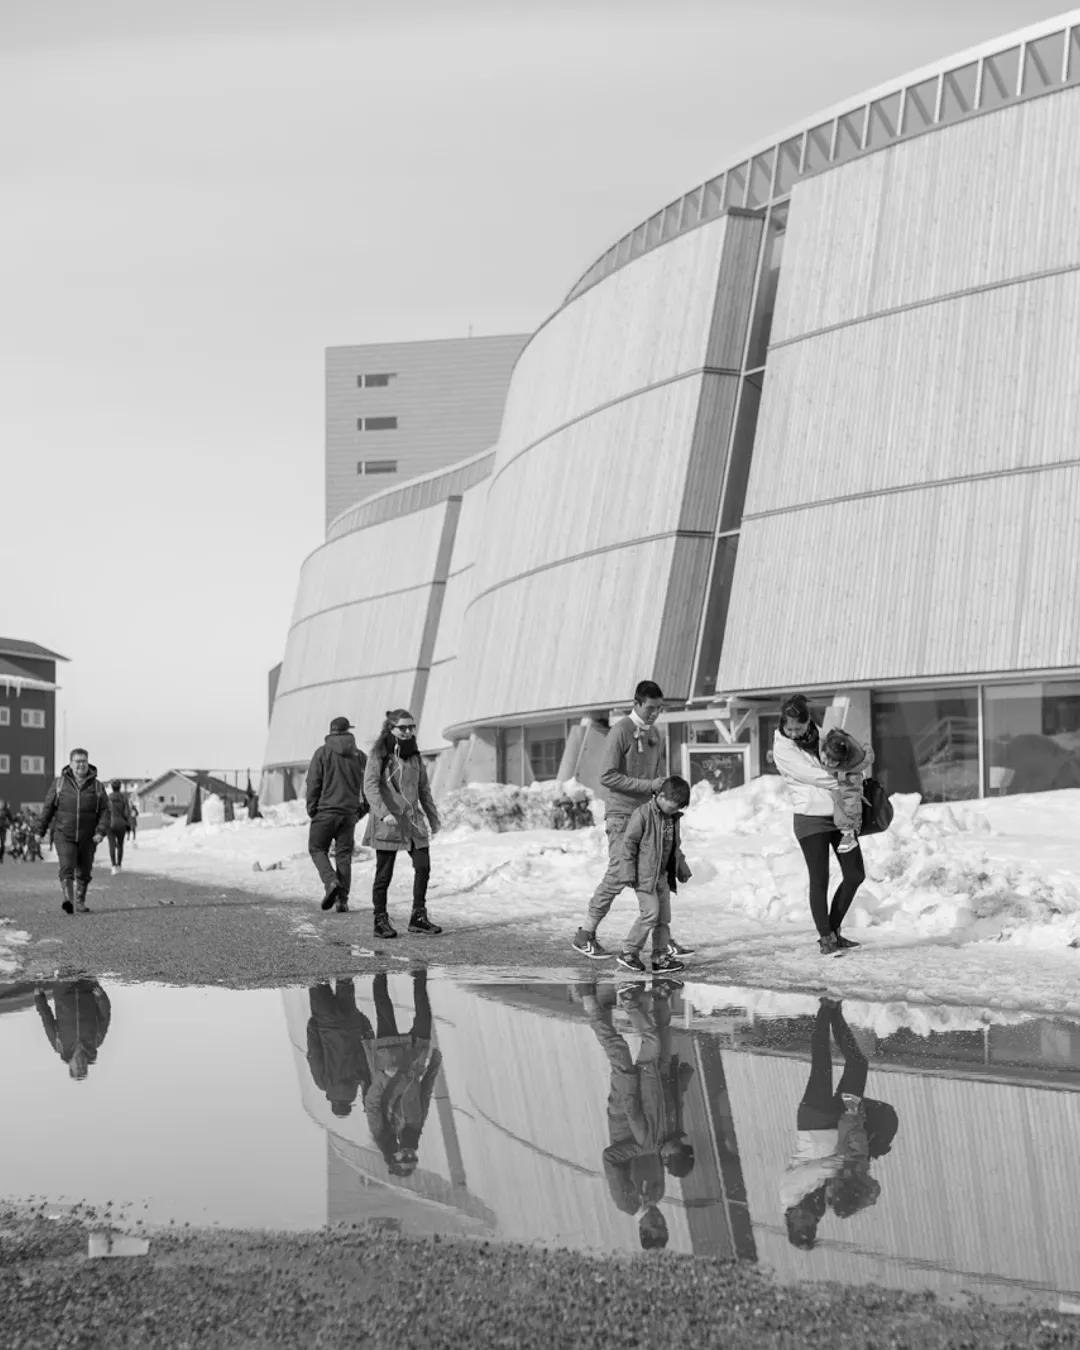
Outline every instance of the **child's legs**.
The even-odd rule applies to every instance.
[[[648,892],[636,891],[639,905],[639,916],[632,926],[623,945],[625,952],[639,953],[659,920],[661,905],[658,892]]]
[[[652,943],[654,956],[658,956],[665,952],[670,942],[671,902],[671,895],[667,880],[662,878],[658,884],[657,895],[659,903],[658,919],[653,929],[652,936]]]

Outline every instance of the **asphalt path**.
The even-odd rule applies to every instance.
[[[75,972],[178,984],[210,984],[237,987],[288,984],[422,961],[430,965],[528,975],[578,964],[568,942],[515,920],[511,898],[505,923],[456,921],[450,896],[430,916],[445,928],[437,938],[407,934],[409,902],[391,895],[391,917],[400,934],[396,940],[374,939],[367,896],[347,914],[323,913],[316,903],[259,896],[232,887],[198,884],[136,872],[110,876],[108,865],[96,869],[88,896],[89,915],[64,915],[55,862],[48,854],[40,863],[4,862],[0,867],[0,913],[32,936],[20,954],[24,967],[19,978],[36,979]]]

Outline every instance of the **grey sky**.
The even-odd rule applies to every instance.
[[[154,772],[170,764],[258,767],[265,733],[266,670],[281,657],[300,559],[321,541],[324,346],[528,330],[543,320],[582,271],[625,230],[774,131],[904,71],[1055,13],[1031,0],[781,3],[765,0],[553,1],[175,0],[105,2],[10,0],[0,8],[0,365],[0,443],[3,447],[0,632],[49,644],[74,659],[62,674],[69,743],[86,743],[105,772]]]

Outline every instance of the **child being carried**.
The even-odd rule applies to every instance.
[[[822,766],[836,776],[838,786],[834,790],[834,823],[842,832],[842,838],[837,847],[837,853],[846,853],[857,847],[857,837],[862,821],[863,781],[870,771],[873,761],[873,749],[861,744],[848,733],[838,728],[833,728],[824,737],[819,746],[819,758]]]

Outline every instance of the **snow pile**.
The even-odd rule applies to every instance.
[[[238,811],[235,821],[225,822],[223,801],[215,795],[209,795],[202,805],[203,821],[190,827],[182,816],[159,831],[126,860],[126,865],[140,867],[149,862],[151,854],[202,854],[208,857],[246,863],[248,868],[256,861],[265,866],[307,854],[307,817],[304,802],[294,801],[265,808],[261,817],[248,821],[246,810]]]
[[[30,941],[30,935],[26,932],[15,928],[10,919],[0,918],[0,975],[11,975],[17,973],[22,966],[18,956],[18,949]]]
[[[473,784],[450,792],[439,806],[443,827],[448,831],[466,829],[477,831],[487,830],[499,833],[514,831],[564,828],[564,810],[557,803],[561,801],[588,802],[591,795],[584,786],[572,779],[563,784],[552,782],[535,783],[525,788],[496,784]]]
[[[691,789],[691,803],[683,817],[683,831],[686,838],[743,836],[767,834],[790,835],[792,811],[786,784],[777,775],[764,775],[739,788],[719,793],[703,780]]]

